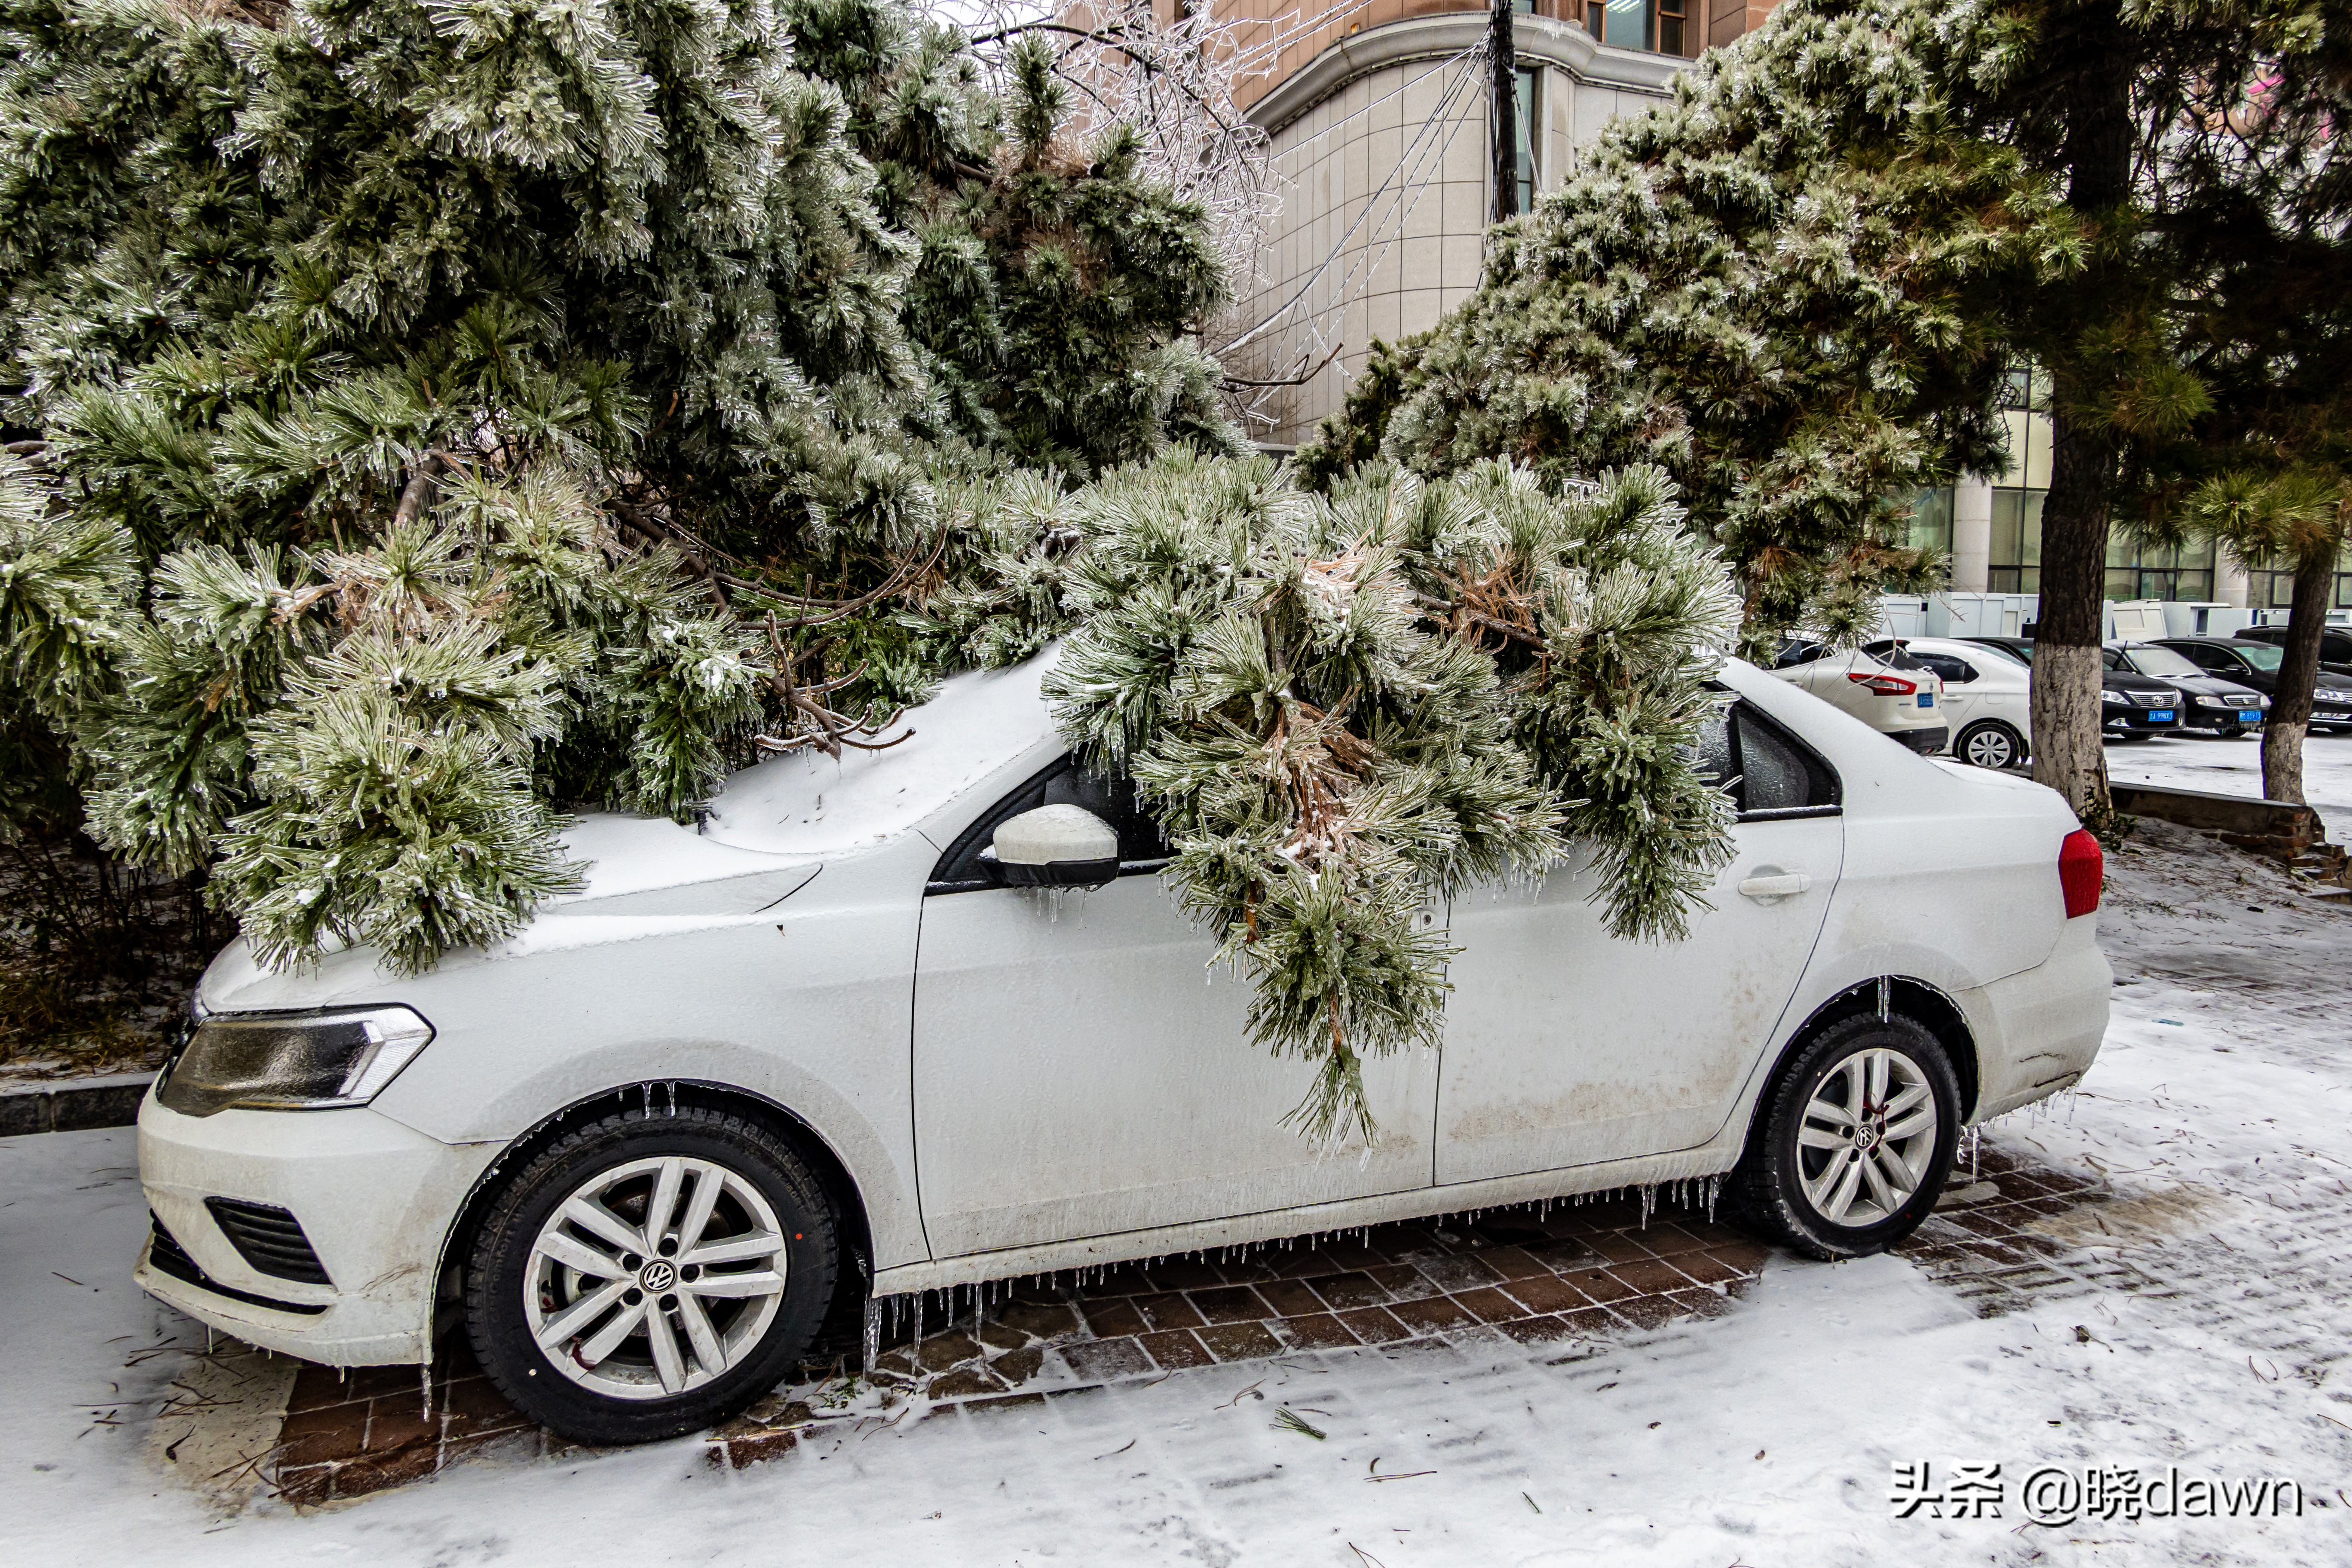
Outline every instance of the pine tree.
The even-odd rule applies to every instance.
[[[1763,26],[1687,73],[1671,109],[1614,128],[1535,215],[1496,231],[1482,289],[1433,333],[1381,357],[1307,461],[1326,477],[1378,450],[1430,473],[1498,454],[1557,473],[1654,459],[1683,484],[1694,521],[1739,563],[1751,650],[1799,618],[1849,641],[1873,624],[1876,593],[1931,577],[1936,563],[1894,547],[1889,497],[2004,465],[1989,412],[1994,380],[2011,362],[2037,363],[2053,381],[2053,475],[2044,510],[2034,706],[2035,773],[2094,816],[2105,805],[2097,717],[2100,615],[2111,526],[2161,544],[2213,537],[2298,576],[2289,679],[2264,740],[2266,789],[2296,799],[2321,607],[2352,509],[2344,443],[2352,186],[2336,147],[2351,110],[2352,6],[2342,0],[1787,0]]]
[[[329,940],[375,941],[401,965],[509,932],[571,878],[553,838],[567,801],[684,815],[772,729],[837,722],[783,696],[816,665],[873,674],[834,700],[843,726],[924,685],[888,607],[940,538],[937,484],[1034,453],[1088,467],[1190,439],[1232,447],[1185,327],[1223,288],[1198,213],[1133,177],[1130,140],[1057,141],[1050,81],[1007,103],[973,88],[960,38],[898,8],[845,5],[882,51],[843,70],[860,98],[793,64],[797,24],[815,41],[827,12],[549,5],[182,6],[164,0],[8,0],[0,12],[0,342],[11,368],[0,402],[17,460],[0,479],[0,595],[14,687],[5,708],[15,821],[78,822],[122,856],[175,870],[217,866],[214,888],[270,961],[310,958]],[[977,261],[974,307],[948,321],[929,242]],[[1061,339],[1041,329],[1059,311],[1098,330]],[[866,96],[887,83],[906,112],[877,117]],[[1058,256],[1037,238],[1046,226],[1075,237]]]
[[[2018,11],[2019,43],[2007,70],[1971,78],[1956,59],[1944,66],[1968,124],[2060,181],[2091,239],[2076,265],[2048,269],[2011,307],[2020,353],[2046,368],[2052,384],[2053,479],[2042,518],[2042,626],[2036,652],[2035,775],[2095,814],[2106,805],[2096,690],[2108,537],[2116,529],[2160,545],[2218,538],[2254,567],[2285,566],[2296,576],[2289,648],[2263,742],[2266,795],[2301,800],[2302,762],[2327,589],[2352,520],[2346,383],[2352,367],[2352,188],[2339,144],[2352,105],[2352,4],[2326,0],[2048,0]]]
[[[989,92],[957,35],[874,0],[664,12],[598,5],[184,7],[157,0],[0,0],[0,266],[12,456],[0,470],[0,619],[9,742],[77,800],[11,784],[11,809],[72,817],[125,858],[210,877],[262,962],[297,964],[349,942],[407,970],[507,936],[578,878],[557,840],[564,811],[583,801],[681,817],[760,749],[857,745],[949,669],[1021,659],[1064,637],[1050,695],[1063,730],[1093,762],[1131,772],[1176,844],[1175,888],[1253,980],[1258,1039],[1319,1065],[1301,1123],[1320,1137],[1362,1130],[1361,1058],[1438,1036],[1448,946],[1415,913],[1475,882],[1540,873],[1571,835],[1600,846],[1610,927],[1630,940],[1675,938],[1725,856],[1727,807],[1691,756],[1735,604],[1715,553],[1684,529],[1673,479],[1642,465],[1584,484],[1491,462],[1434,482],[1372,465],[1320,496],[1239,447],[1190,329],[1224,289],[1202,211],[1145,180],[1131,132],[1077,138],[1046,53],[1016,45],[1008,96]]]
[[[1501,456],[1556,477],[1655,462],[1679,485],[1693,526],[1723,547],[1741,576],[1746,645],[1757,652],[1801,620],[1852,642],[1874,624],[1879,592],[1926,583],[1942,563],[1901,543],[1899,497],[1995,463],[2000,440],[1990,395],[2009,359],[2003,301],[2080,241],[2051,189],[2011,151],[1964,132],[1931,62],[1946,48],[1998,68],[2010,29],[1998,15],[1968,7],[1794,0],[1737,46],[1711,52],[1680,79],[1671,106],[1616,123],[1532,214],[1494,229],[1480,289],[1429,334],[1381,353],[1302,463],[1322,479],[1377,451],[1429,474]]]
[[[927,626],[943,662],[1007,663],[1058,633],[1067,639],[1045,688],[1064,735],[1095,764],[1128,773],[1171,837],[1177,897],[1253,980],[1252,1027],[1261,1044],[1318,1063],[1318,1079],[1297,1121],[1319,1140],[1369,1132],[1360,1074],[1363,1057],[1438,1040],[1451,946],[1414,917],[1475,883],[1541,874],[1572,837],[1597,848],[1609,929],[1627,940],[1676,940],[1728,854],[1728,805],[1693,761],[1698,728],[1715,700],[1706,685],[1736,623],[1736,603],[1718,558],[1685,530],[1671,481],[1654,468],[1633,469],[1563,493],[1527,470],[1493,461],[1434,484],[1376,465],[1318,496],[1265,460],[1216,464],[1176,453],[1067,496],[1023,482],[971,497],[972,529],[988,542],[962,577],[933,599]]]

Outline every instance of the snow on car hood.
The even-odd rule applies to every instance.
[[[764,760],[734,774],[710,801],[703,832],[719,844],[780,856],[827,856],[870,847],[902,834],[1045,739],[1052,728],[1039,685],[1058,654],[1058,645],[1011,669],[964,674],[943,682],[930,701],[908,711],[890,733],[912,730],[912,738],[881,752],[846,750],[838,761],[812,749]]]

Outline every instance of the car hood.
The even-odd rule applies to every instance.
[[[2102,670],[2102,687],[2106,690],[2125,692],[2155,692],[2179,689],[2181,684],[2166,679],[2147,677],[2126,671]]]
[[[713,796],[695,825],[614,811],[583,814],[560,837],[567,858],[584,868],[584,886],[577,894],[544,901],[520,932],[488,950],[460,949],[444,956],[434,973],[580,943],[634,940],[683,927],[757,918],[814,882],[826,868],[855,879],[856,859],[903,839],[995,772],[1027,756],[1052,734],[1040,682],[1059,651],[1057,646],[1015,668],[954,677],[889,730],[905,740],[878,752],[845,748],[838,759],[812,751],[770,758],[736,773]],[[208,1009],[299,1008],[407,994],[420,984],[384,967],[380,951],[364,945],[327,953],[317,963],[276,973],[260,966],[241,937],[215,958],[199,988]]]
[[[2258,689],[2244,683],[2216,676],[2201,675],[2194,676],[2141,678],[2158,681],[2197,695],[2255,697],[2263,695]]]

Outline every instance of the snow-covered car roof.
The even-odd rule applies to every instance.
[[[1039,685],[1059,650],[1058,644],[1015,668],[956,676],[942,683],[930,700],[910,710],[881,740],[912,730],[911,738],[880,752],[845,749],[838,761],[812,748],[764,760],[734,774],[711,800],[704,830],[711,839],[742,848],[788,856],[835,854],[876,846],[903,833],[1048,738],[1052,727]]]

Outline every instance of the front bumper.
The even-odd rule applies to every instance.
[[[2181,708],[2147,709],[2103,704],[2103,728],[2108,731],[2164,732],[2179,729]],[[2160,712],[2170,716],[2161,720],[2151,719],[2150,714]]]
[[[226,1110],[205,1118],[186,1117],[159,1105],[151,1091],[138,1122],[141,1181],[156,1222],[175,1240],[205,1283],[184,1278],[191,1270],[167,1257],[159,1264],[153,1237],[142,1246],[134,1278],[143,1290],[182,1311],[255,1345],[334,1365],[391,1364],[423,1360],[429,1339],[441,1248],[454,1217],[500,1145],[440,1143],[365,1107],[314,1111]],[[216,1196],[287,1208],[300,1224],[331,1283],[307,1283],[262,1272],[236,1247],[205,1203]]]

